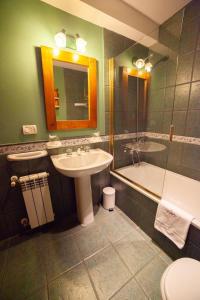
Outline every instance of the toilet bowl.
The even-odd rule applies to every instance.
[[[189,258],[181,258],[172,263],[165,271],[162,276],[160,285],[161,289],[162,299],[165,300],[200,300],[200,262],[196,260]]]

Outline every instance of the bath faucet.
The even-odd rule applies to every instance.
[[[135,152],[137,156],[138,161],[138,165],[139,167],[141,162],[140,157],[140,152],[137,150],[135,150]]]
[[[136,153],[137,158],[137,162],[139,167],[141,162],[140,158],[139,151],[135,149],[131,149],[129,152],[132,156],[132,162],[133,166],[134,166],[136,162],[135,161],[134,156]]]

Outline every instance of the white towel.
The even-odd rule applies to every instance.
[[[177,247],[181,249],[184,247],[188,232],[191,223],[193,219],[193,216],[181,209],[176,206],[168,201],[162,199],[159,204],[157,210],[154,226],[155,228],[166,236],[172,241],[176,244]]]

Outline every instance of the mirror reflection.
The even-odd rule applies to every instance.
[[[57,120],[88,120],[89,116],[88,111],[88,68],[84,66],[61,61],[53,60],[54,85],[54,94],[56,117]]]

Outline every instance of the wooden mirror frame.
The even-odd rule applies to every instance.
[[[65,51],[63,50],[59,50],[59,54],[55,55],[52,48],[42,46],[41,49],[42,64],[43,72],[44,90],[45,98],[46,116],[47,126],[48,130],[66,130],[73,129],[96,128],[97,126],[97,64],[95,59],[78,54],[78,60],[74,62],[74,53]],[[70,63],[87,67],[88,69],[88,112],[89,116],[88,120],[56,120],[56,116],[54,100],[54,83],[53,64],[53,60]]]

